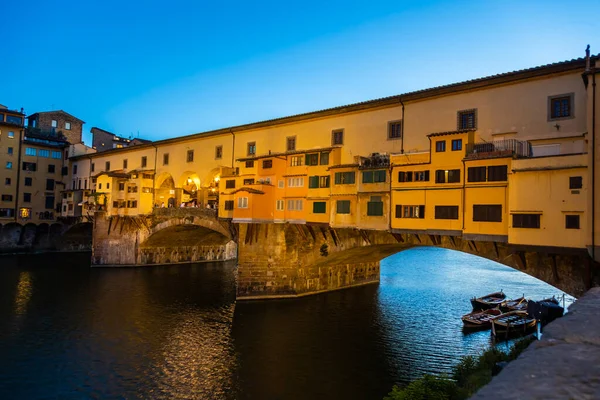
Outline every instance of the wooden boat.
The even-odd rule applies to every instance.
[[[538,301],[530,301],[528,305],[527,310],[528,314],[537,319],[544,325],[563,315],[564,313],[564,308],[560,306],[559,302],[556,298],[552,297],[552,298],[545,299]]]
[[[484,310],[497,307],[506,299],[506,295],[502,291],[493,293],[477,298],[472,298],[471,303],[474,310]]]
[[[535,327],[537,321],[534,317],[530,317],[527,312],[523,311],[510,311],[492,319],[492,334],[497,337],[507,337],[519,334],[526,334],[532,331]]]
[[[506,300],[500,304],[500,309],[505,312],[516,311],[526,311],[527,309],[528,300],[523,296],[522,297],[515,299],[510,300]]]
[[[491,320],[496,317],[503,313],[498,309],[489,309],[487,310],[479,311],[475,311],[465,315],[461,318],[463,322],[463,327],[466,329],[487,329],[491,328]]]

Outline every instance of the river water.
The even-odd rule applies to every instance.
[[[0,399],[34,399],[45,398],[78,399],[136,398],[151,399],[381,399],[395,383],[405,383],[425,373],[447,373],[462,355],[474,354],[493,345],[489,331],[463,335],[460,316],[470,311],[469,297],[503,289],[510,298],[524,295],[536,299],[562,294],[558,289],[510,268],[470,255],[437,248],[414,248],[382,260],[381,283],[293,300],[235,303],[235,263],[214,263],[133,268],[89,268],[89,254],[64,254],[0,257]]]

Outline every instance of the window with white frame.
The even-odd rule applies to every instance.
[[[300,155],[301,156],[292,156],[290,166],[302,166],[304,162],[304,156]]]
[[[248,208],[248,197],[239,197],[237,200],[237,208]]]
[[[303,187],[304,185],[304,178],[302,177],[291,177],[293,178],[288,178],[288,187]]]
[[[300,199],[289,199],[287,202],[287,209],[290,211],[302,211],[303,209],[303,201]]]
[[[276,203],[276,210],[279,211],[283,211],[284,209],[284,200],[277,200]]]
[[[71,128],[71,123],[69,122],[65,122],[65,128],[66,130],[70,130]]]
[[[56,128],[57,126],[57,122],[56,120],[52,120],[51,123],[51,127]]]

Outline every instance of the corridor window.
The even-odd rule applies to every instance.
[[[226,180],[225,184],[227,189],[232,189],[236,187],[236,183],[234,179],[230,180]]]
[[[164,155],[163,153],[163,165],[168,165],[169,163],[169,153],[165,153]]]
[[[316,214],[325,214],[326,212],[326,202],[313,202],[313,213]]]
[[[105,163],[105,171],[110,171],[110,162],[108,161],[106,162]]]
[[[336,203],[336,213],[339,214],[350,214],[350,200],[338,200]]]
[[[186,161],[189,162],[193,162],[194,160],[194,150],[187,150],[187,156]]]
[[[248,208],[248,197],[239,197],[237,200],[237,208],[244,208],[242,209]]]
[[[473,205],[473,222],[502,222],[502,205]]]
[[[574,177],[569,177],[569,189],[581,189],[582,187],[582,177],[580,176],[576,176]]]
[[[492,182],[493,181],[507,181],[507,167],[506,165],[502,165],[500,166],[492,166],[488,167],[488,181]]]
[[[402,121],[393,121],[388,123],[388,138],[391,139],[400,139],[402,136]]]
[[[529,228],[540,229],[540,214],[512,214],[512,228]]]
[[[222,159],[223,153],[223,146],[221,145],[215,147],[215,159]]]
[[[127,169],[128,167],[128,161],[127,159],[123,159],[123,169]]]
[[[256,154],[256,142],[248,142],[247,145],[247,154],[248,156],[252,156]]]
[[[338,130],[336,130],[332,131],[332,145],[343,145],[344,141],[344,130],[342,129]]]
[[[573,103],[574,93],[555,96],[550,96],[548,99],[548,119],[551,120],[571,118],[574,116],[573,111]]]
[[[367,202],[367,215],[370,216],[383,216],[383,204],[382,197],[380,196],[371,196],[369,202]]]
[[[476,129],[477,127],[477,109],[471,109],[469,110],[463,110],[457,112],[457,130],[461,130]]]
[[[56,120],[52,120],[51,123],[51,127],[56,128],[57,126],[57,122]]]
[[[565,225],[566,229],[580,229],[580,216],[578,215],[566,215],[565,218]]]
[[[354,170],[349,172],[336,172],[335,175],[335,184],[354,184],[355,182],[355,174]]]
[[[296,149],[296,137],[294,136],[290,137],[287,137],[286,143],[286,147],[287,151],[295,151]]]
[[[435,206],[435,219],[444,219],[457,220],[459,219],[458,210],[458,206]]]

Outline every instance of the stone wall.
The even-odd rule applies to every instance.
[[[0,226],[0,253],[22,253],[37,252],[60,251],[90,251],[92,246],[92,223],[69,224],[57,223],[48,224],[44,223],[37,225],[32,223],[23,225],[16,223],[7,223]]]

